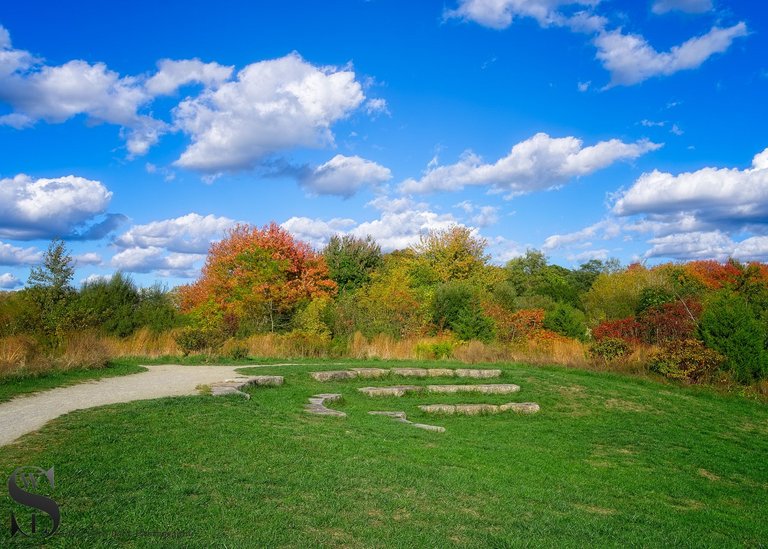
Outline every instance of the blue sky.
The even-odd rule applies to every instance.
[[[373,235],[386,251],[410,245],[426,232],[460,224],[475,228],[499,264],[531,248],[543,249],[553,262],[572,267],[593,257],[656,262],[699,258],[768,260],[768,57],[768,7],[744,0],[505,0],[276,2],[78,2],[76,6],[30,0],[0,4],[0,288],[19,288],[51,238],[63,237],[78,260],[77,281],[123,270],[145,285],[158,279],[172,286],[195,278],[208,246],[239,221],[260,225],[274,221],[319,248],[333,234]]]

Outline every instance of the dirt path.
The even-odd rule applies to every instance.
[[[0,405],[0,446],[8,444],[25,434],[39,429],[47,422],[71,411],[116,403],[165,397],[197,394],[196,386],[223,380],[237,376],[236,369],[250,366],[198,366],[158,365],[146,367],[148,371],[130,375],[114,377],[48,390],[28,396],[20,396]],[[262,367],[269,367],[277,365],[265,365]]]

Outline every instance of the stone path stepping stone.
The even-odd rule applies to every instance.
[[[209,384],[212,396],[220,396],[233,394],[237,394],[250,400],[250,395],[241,390],[250,386],[269,386],[271,387],[283,385],[284,381],[283,376],[266,376],[241,376],[219,382]]]
[[[514,384],[479,384],[475,385],[428,385],[426,388],[429,393],[444,393],[472,392],[484,394],[508,394],[518,392],[520,387]]]
[[[340,400],[343,396],[340,394],[316,394],[309,398],[309,403],[305,405],[305,411],[313,414],[340,417],[346,417],[346,413],[336,410],[330,409],[325,406],[325,402],[332,402]]]
[[[401,386],[381,387],[364,387],[357,389],[368,396],[375,397],[392,396],[399,397],[403,396],[406,392],[417,392],[423,390],[423,387],[410,385],[405,385]]]
[[[434,414],[463,415],[496,414],[508,411],[525,414],[533,414],[540,410],[539,404],[527,402],[528,403],[509,403],[501,405],[483,404],[459,404],[455,405],[447,404],[421,405],[419,409],[425,412]]]
[[[381,378],[390,375],[405,377],[417,377],[421,378],[432,377],[490,378],[499,378],[503,372],[499,369],[460,369],[438,368],[394,368],[390,369],[376,368],[353,368],[349,370],[311,372],[310,374],[313,379],[320,382],[337,381],[359,378]]]
[[[443,427],[424,424],[419,423],[415,423],[407,419],[405,412],[399,411],[369,411],[369,415],[379,415],[389,417],[399,422],[407,424],[420,429],[441,433],[445,432],[445,428]]]
[[[357,372],[344,370],[345,371],[334,371],[312,372],[310,375],[314,380],[323,382],[343,380],[356,378],[358,376]]]
[[[479,384],[475,385],[432,385],[422,386],[406,385],[383,387],[366,387],[358,388],[358,391],[372,397],[383,397],[388,396],[401,397],[408,392],[423,392],[449,394],[463,392],[472,392],[484,394],[508,394],[518,392],[520,387],[514,384]]]

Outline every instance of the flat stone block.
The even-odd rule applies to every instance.
[[[438,368],[428,369],[427,371],[429,377],[454,377],[455,373],[454,369]]]
[[[406,377],[428,377],[428,370],[423,368],[393,368],[391,374]]]
[[[455,372],[457,377],[476,378],[497,378],[501,376],[502,371],[498,369],[457,369]]]
[[[540,411],[540,407],[537,403],[528,402],[524,403],[510,403],[501,405],[500,408],[503,411],[511,410],[517,413],[530,414],[536,413]]]
[[[379,378],[388,376],[390,372],[388,369],[374,368],[354,368],[350,370],[355,372],[359,378]]]
[[[413,392],[422,390],[422,388],[418,386],[393,386],[391,387],[362,387],[357,390],[361,392],[367,395],[367,396],[376,397],[392,396],[399,397],[403,396],[406,392]]]
[[[354,371],[345,370],[343,371],[333,371],[313,372],[310,374],[313,379],[317,381],[323,382],[344,380],[356,378],[358,374]]]
[[[449,394],[461,392],[471,392],[485,394],[508,394],[520,391],[520,386],[513,384],[480,384],[478,385],[431,385],[427,386],[427,391],[433,393],[440,393]]]

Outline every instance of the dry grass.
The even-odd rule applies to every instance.
[[[177,330],[159,333],[155,333],[146,328],[142,328],[127,338],[103,338],[103,340],[108,347],[111,357],[144,357],[155,358],[163,356],[172,356],[181,354],[175,338]]]
[[[92,332],[77,332],[64,336],[59,349],[55,351],[44,349],[35,339],[28,336],[11,336],[0,338],[0,378],[12,378],[38,375],[48,371],[57,370],[88,369],[104,367],[112,356],[107,341]]]
[[[56,356],[54,363],[58,369],[67,370],[80,368],[85,369],[101,368],[106,366],[110,358],[112,357],[108,343],[101,337],[94,333],[85,331],[68,334],[63,340],[61,353]]]

